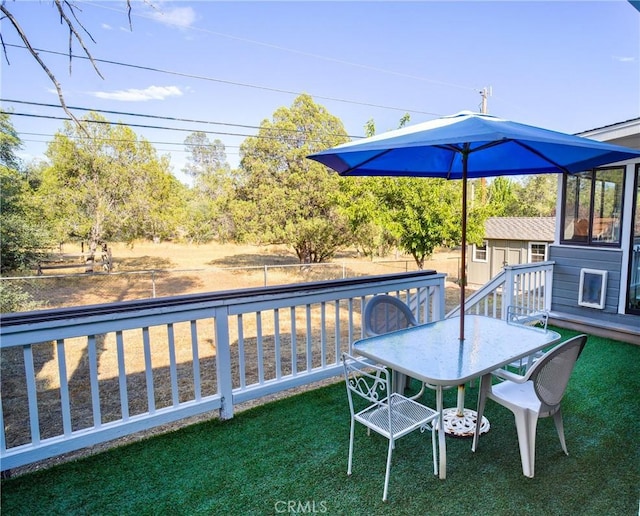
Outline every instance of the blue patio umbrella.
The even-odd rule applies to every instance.
[[[463,112],[341,145],[307,156],[346,176],[433,177],[462,180],[462,254],[460,306],[460,341],[464,341],[464,329],[466,266],[467,178],[552,173],[575,173],[585,171],[602,165],[639,157],[640,151],[510,121],[486,114]]]

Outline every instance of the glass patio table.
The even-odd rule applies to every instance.
[[[558,332],[509,323],[503,320],[477,315],[465,315],[465,338],[462,342],[459,337],[460,322],[458,316],[398,331],[355,341],[353,347],[355,353],[389,367],[395,372],[426,382],[436,387],[436,408],[439,413],[439,428],[444,429],[443,388],[449,386],[461,386],[471,380],[489,374],[496,369],[527,356],[559,341],[561,337]],[[440,464],[439,471],[440,478],[446,478],[446,455],[445,432],[438,431]]]

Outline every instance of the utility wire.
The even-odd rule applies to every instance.
[[[148,143],[162,145],[173,145],[189,147],[200,147],[201,145],[183,142],[153,141],[146,140]],[[131,139],[111,138],[99,138],[93,137],[92,140],[97,141],[120,142],[131,142]],[[20,135],[31,136],[52,137],[55,135],[44,133],[20,132]],[[48,143],[48,140],[37,140],[20,138],[23,141],[30,141],[40,143]],[[228,145],[224,144],[225,149],[232,148],[240,149],[240,145]],[[89,139],[89,137],[80,135],[72,137],[75,139]]]
[[[106,120],[91,120],[83,119],[83,123],[89,123],[107,125],[112,125],[128,127],[135,127],[147,129],[153,129],[186,132],[194,133],[193,129],[177,128],[120,122],[113,122]],[[281,135],[258,135],[217,131],[211,131],[201,130],[200,132],[208,134],[215,134],[227,136],[235,136],[247,138],[272,139],[281,139]],[[12,112],[11,116],[23,116],[32,118],[36,118],[58,120],[70,121],[70,117],[65,117],[50,115],[46,115],[27,113]],[[319,140],[306,140],[311,143],[327,143]]]
[[[298,96],[303,93],[292,91],[227,80],[180,72],[145,66],[119,62],[105,59],[94,58],[93,60],[96,62],[160,73],[171,75],[232,85]],[[390,110],[437,116],[442,116],[442,114],[382,105],[338,98],[316,95],[312,95],[314,98],[338,102]],[[34,48],[37,52],[63,56],[75,59],[89,59],[85,56],[60,52]],[[26,47],[19,45],[6,43],[5,46],[15,48],[26,49]]]
[[[272,131],[301,133],[301,131],[294,129],[284,129],[231,123],[211,121],[196,120],[165,116],[106,110],[97,109],[74,106],[66,106],[71,109],[88,112],[92,112],[112,114],[124,116],[129,116],[163,120],[214,125],[219,125],[249,129],[268,130]],[[49,107],[58,109],[61,107],[56,104],[43,103],[0,98],[0,102],[4,102],[44,107]],[[347,136],[354,139],[363,138],[362,136]]]

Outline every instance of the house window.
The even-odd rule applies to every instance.
[[[473,261],[478,262],[487,262],[487,241],[485,240],[482,245],[478,245],[474,244],[473,247]]]
[[[569,244],[620,247],[620,239],[624,177],[624,168],[608,168],[594,170],[577,174],[565,174],[563,184],[563,199],[562,228],[561,243]]]
[[[542,262],[547,260],[547,244],[543,243],[529,243],[529,263],[535,263]]]

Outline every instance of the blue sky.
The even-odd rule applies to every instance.
[[[86,45],[96,59],[158,69],[162,72],[98,62],[104,80],[97,75],[87,60],[73,59],[71,76],[68,57],[40,53],[63,87],[68,106],[197,120],[210,123],[181,122],[108,114],[110,120],[172,128],[165,130],[132,128],[154,144],[160,154],[170,154],[174,174],[184,181],[181,171],[187,157],[182,141],[193,130],[216,131],[208,137],[224,141],[231,166],[238,166],[241,137],[224,133],[249,135],[280,106],[290,106],[297,94],[305,92],[342,120],[349,135],[363,136],[365,123],[373,118],[378,132],[396,128],[403,113],[410,112],[412,124],[465,110],[480,111],[481,89],[491,87],[488,110],[491,114],[554,130],[575,133],[640,116],[640,13],[626,0],[563,2],[464,2],[329,2],[294,1],[282,2],[157,1],[132,2],[132,31],[128,25],[125,1],[89,2],[77,0],[78,16],[95,41],[83,34]],[[1,27],[10,65],[2,58],[0,84],[3,108],[30,115],[65,116],[60,108],[18,104],[8,100],[58,105],[52,84],[27,51],[10,45],[22,45],[15,31],[3,20]],[[50,2],[10,1],[6,3],[37,49],[67,53],[69,37]],[[14,115],[13,122],[24,142],[22,158],[42,157],[51,136],[62,127],[62,121]],[[74,44],[74,54],[81,54],[81,46]]]

